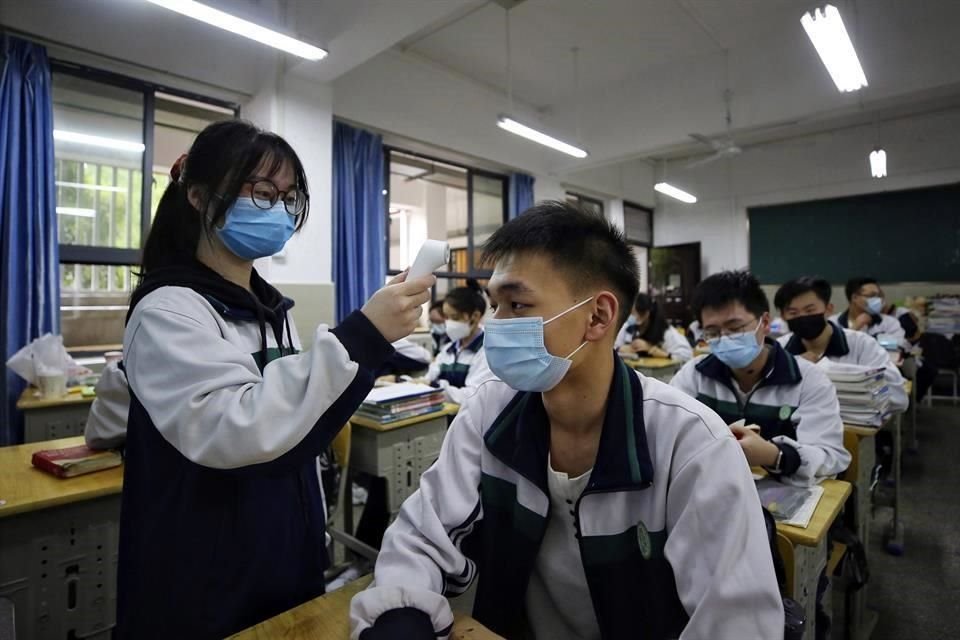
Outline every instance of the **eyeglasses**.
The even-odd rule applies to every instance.
[[[281,199],[287,213],[297,219],[306,212],[308,204],[308,196],[303,192],[295,188],[282,192],[270,180],[259,179],[246,181],[245,184],[253,185],[249,196],[257,208],[264,210],[271,210]]]
[[[730,329],[719,329],[712,327],[704,329],[703,334],[703,338],[708,341],[719,339],[722,336],[726,336],[746,332],[749,325],[756,321],[751,320],[736,328]]]

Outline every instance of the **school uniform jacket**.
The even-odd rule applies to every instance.
[[[892,316],[883,314],[871,314],[871,323],[861,331],[876,339],[881,335],[888,335],[896,338],[898,345],[902,348],[909,350],[911,345],[906,339],[906,332],[898,319]],[[830,318],[830,321],[846,329],[850,327],[848,314],[850,310],[847,310]]]
[[[665,384],[633,372],[617,358],[598,450],[588,485],[573,506],[580,556],[550,558],[553,563],[582,562],[592,600],[581,605],[593,608],[603,640],[783,637],[784,616],[758,497],[741,450],[724,423],[714,413]],[[422,475],[419,490],[405,502],[398,517],[385,534],[371,588],[355,596],[350,607],[353,640],[376,623],[371,635],[381,638],[447,638],[453,619],[445,596],[461,594],[477,579],[474,618],[506,638],[524,638],[526,623],[525,596],[550,514],[548,480],[549,421],[540,394],[515,392],[500,381],[486,383],[463,405],[444,442],[438,461]],[[426,627],[428,633],[416,635],[412,630]],[[380,634],[381,625],[391,627],[389,634]]]
[[[909,401],[904,385],[904,379],[899,370],[893,363],[887,351],[873,338],[860,332],[842,328],[831,321],[833,332],[818,366],[829,371],[830,362],[867,369],[884,369],[884,381],[889,390],[890,404],[890,412],[901,412],[907,409]],[[780,344],[791,354],[799,356],[806,351],[802,340],[794,334],[788,334],[779,338]]]
[[[428,370],[427,377],[433,385],[443,390],[446,400],[451,403],[462,404],[467,397],[475,393],[477,387],[489,380],[496,378],[488,366],[483,347],[484,334],[480,332],[468,345],[463,345],[461,341],[452,342],[442,348]]]
[[[96,397],[93,402],[84,429],[85,443],[92,449],[109,449],[123,446],[125,442],[129,409],[129,393],[126,377],[117,363],[109,363],[104,368],[96,386]]]
[[[243,289],[201,266],[152,271],[134,295],[124,338],[124,363],[130,394],[119,546],[117,637],[122,638],[222,638],[324,593],[325,517],[316,460],[373,387],[373,372],[394,350],[364,315],[356,311],[334,329],[319,326],[311,350],[301,354],[287,313],[293,304],[254,274],[252,285],[260,304]]]
[[[791,484],[809,485],[842,472],[849,465],[850,455],[843,446],[843,429],[835,387],[823,371],[804,359],[794,358],[775,341],[767,340],[766,344],[771,350],[760,381],[742,403],[733,388],[736,382],[729,367],[712,354],[700,357],[686,364],[674,377],[671,384],[717,412],[727,425],[745,418],[746,423],[760,425],[762,437],[777,444],[783,453],[781,464],[781,479]]]
[[[673,326],[668,326],[664,334],[663,339],[659,344],[654,346],[659,346],[668,352],[670,358],[678,361],[685,362],[689,360],[693,357],[693,351],[687,339],[677,331]],[[642,336],[636,335],[635,326],[631,327],[624,324],[619,333],[615,345],[617,349],[629,344],[634,339]]]

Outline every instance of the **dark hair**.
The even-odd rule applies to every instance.
[[[490,265],[508,256],[525,253],[540,253],[550,258],[557,270],[563,273],[574,290],[579,291],[602,283],[613,288],[619,303],[619,327],[626,319],[639,288],[639,279],[636,261],[620,230],[601,216],[587,211],[574,204],[556,201],[544,201],[533,206],[495,231],[484,246],[483,263]]]
[[[431,303],[429,308],[429,312],[436,310],[440,310],[442,315],[442,309],[444,302],[443,298],[435,301]]]
[[[862,287],[869,284],[876,284],[879,288],[879,283],[874,277],[868,277],[863,276],[852,278],[847,281],[845,289],[847,300],[850,301],[855,294],[857,294]]]
[[[769,311],[769,302],[758,281],[752,274],[745,270],[731,270],[711,275],[699,283],[694,292],[691,305],[698,321],[702,322],[702,309],[707,308],[718,308],[737,302],[743,305],[749,312],[758,317]]]
[[[774,297],[774,306],[781,311],[785,308],[796,298],[808,292],[812,292],[822,301],[826,304],[830,303],[832,288],[830,284],[827,280],[821,278],[804,276],[790,281],[781,286],[777,291]]]
[[[446,295],[444,302],[449,305],[460,313],[471,314],[478,312],[482,315],[486,310],[486,301],[477,289],[469,287],[459,287],[449,291]]]
[[[142,275],[160,267],[188,265],[194,262],[201,233],[209,234],[224,218],[228,209],[235,201],[245,182],[260,165],[266,163],[262,172],[269,176],[288,162],[293,168],[297,188],[308,196],[306,176],[302,163],[293,149],[281,136],[260,129],[248,122],[236,119],[217,122],[208,126],[197,136],[179,170],[179,177],[169,184],[159,202],[156,215],[143,249]],[[199,210],[190,203],[188,195],[190,187],[199,187],[202,194]],[[297,230],[305,223],[310,206],[298,219]],[[204,214],[212,209],[212,216]]]
[[[639,293],[634,303],[634,308],[638,313],[649,312],[648,320],[643,334],[636,336],[654,345],[660,344],[663,340],[668,326],[664,316],[660,313],[659,306],[655,300],[645,293]]]

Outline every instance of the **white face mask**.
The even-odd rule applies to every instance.
[[[466,322],[450,320],[448,319],[445,323],[447,336],[453,341],[458,341],[463,339],[470,335],[472,328],[470,324]]]

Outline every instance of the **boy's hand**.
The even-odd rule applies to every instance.
[[[854,330],[859,331],[869,326],[872,321],[872,317],[867,313],[865,312],[858,315],[854,321]]]
[[[758,433],[752,429],[734,424],[730,428],[742,448],[750,466],[759,466],[770,467],[775,464],[779,455],[779,448],[774,444],[766,440]]]

